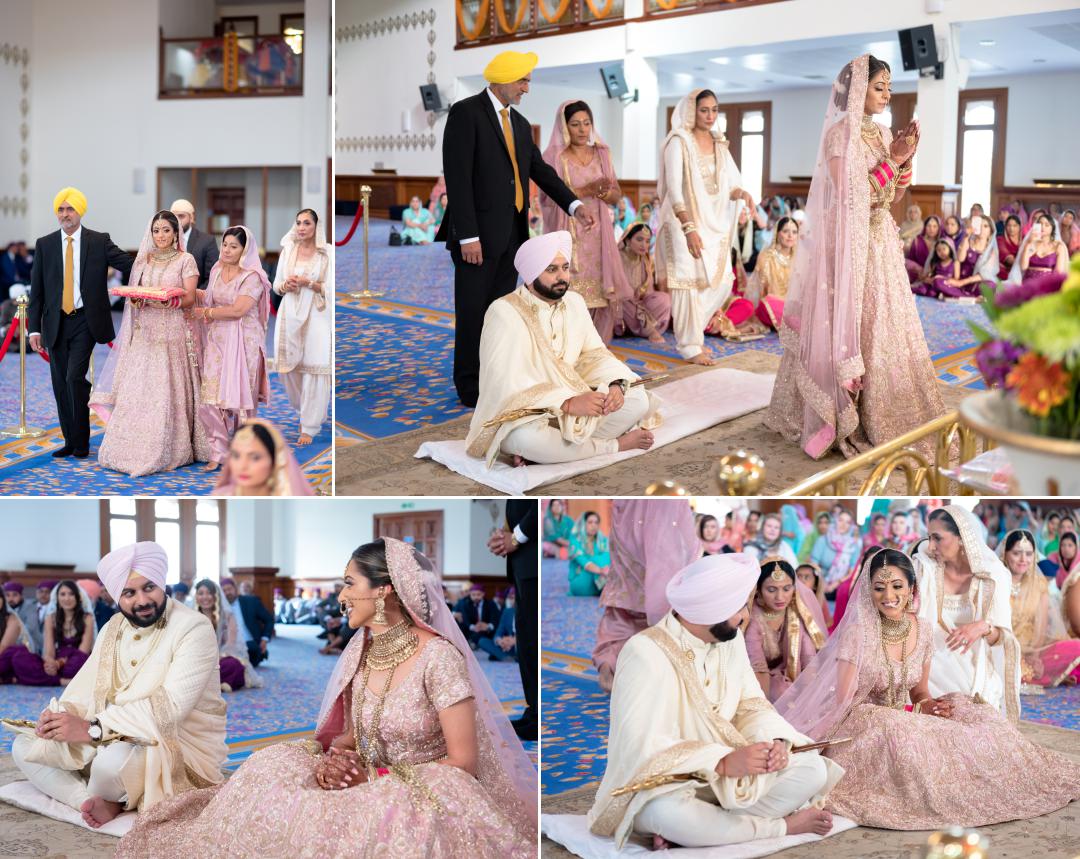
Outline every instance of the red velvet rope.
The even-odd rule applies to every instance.
[[[0,363],[6,357],[15,332],[18,327],[19,327],[13,319],[3,343],[0,347]]]
[[[351,240],[363,216],[363,207],[361,204],[357,209],[354,219],[346,235],[343,240],[334,242],[336,247],[344,246]]]

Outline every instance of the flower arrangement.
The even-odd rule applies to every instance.
[[[993,331],[969,322],[980,344],[974,359],[988,386],[1000,389],[1029,418],[1033,431],[1040,435],[1073,440],[1080,439],[1080,256],[1079,252],[1073,257],[1067,274],[1048,273],[1027,279],[1023,283],[997,288],[984,287],[984,306]]]

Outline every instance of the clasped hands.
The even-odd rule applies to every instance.
[[[340,790],[368,782],[367,772],[361,765],[359,755],[353,750],[332,746],[318,760],[315,771],[316,782],[323,790]]]
[[[931,715],[943,718],[951,718],[953,710],[953,704],[950,700],[942,699],[927,698],[919,702],[919,712],[923,714]]]
[[[50,710],[44,710],[40,715],[35,731],[37,737],[68,743],[90,743],[91,739],[88,732],[90,723],[74,714],[65,711],[57,712]]]
[[[916,152],[921,132],[920,126],[917,120],[913,120],[895,136],[890,147],[890,157],[898,164],[903,164],[909,161]],[[908,143],[909,137],[913,142]]]
[[[621,409],[624,403],[623,389],[617,385],[612,385],[606,394],[598,391],[589,391],[570,398],[563,402],[562,411],[572,416],[597,417],[609,415]]]
[[[490,551],[497,556],[501,557],[505,557],[516,549],[514,534],[506,529],[499,529],[493,533],[487,544]]]
[[[787,767],[789,760],[789,753],[785,741],[777,739],[770,742],[759,742],[734,750],[721,759],[716,768],[717,774],[733,778],[777,772]]]
[[[283,293],[296,292],[303,288],[309,288],[317,292],[322,292],[313,281],[295,275],[291,275],[287,277],[282,285],[282,289]]]

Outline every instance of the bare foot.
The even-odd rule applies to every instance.
[[[519,455],[515,454],[513,457],[513,463],[514,467],[520,467],[530,465],[534,463],[524,458]]]
[[[639,449],[646,450],[652,447],[654,440],[653,434],[648,430],[639,428],[629,431],[618,438],[618,448],[619,452],[634,449]]]
[[[217,470],[221,467],[221,463],[211,461],[206,463],[204,467],[204,471],[208,472],[212,472]]]
[[[296,445],[301,446],[311,444],[313,440],[311,436],[305,433],[301,432],[297,440]]]
[[[232,693],[233,689],[230,684],[223,682],[220,685],[221,692],[226,693]]]
[[[706,366],[714,366],[717,361],[706,352],[702,352],[691,358],[686,359],[688,363]]]
[[[95,796],[84,802],[80,808],[82,819],[92,828],[99,828],[119,815],[124,808],[120,803],[106,800]]]
[[[661,836],[655,833],[652,837],[652,844],[651,849],[655,851],[667,849],[672,845]]]
[[[789,835],[808,833],[824,836],[828,834],[832,827],[832,816],[830,812],[822,809],[811,807],[794,813],[784,818]]]
[[[654,334],[648,337],[649,342],[656,344],[664,344],[665,342],[664,337],[659,334]]]
[[[598,680],[599,684],[604,691],[610,694],[613,684],[613,671],[610,666],[605,664],[598,669]]]
[[[65,686],[69,684],[71,682],[69,678],[60,678],[59,683],[61,686]]]

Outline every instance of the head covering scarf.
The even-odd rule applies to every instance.
[[[836,520],[832,521],[824,538],[834,553],[833,560],[828,569],[824,571],[827,583],[839,582],[849,574],[855,564],[862,547],[862,538],[858,527],[854,520],[846,533],[841,533],[838,527],[839,515]]]
[[[781,545],[784,541],[783,530],[783,517],[777,513],[768,513],[761,517],[757,531],[753,539],[744,543],[745,547],[754,547],[759,553],[759,559],[774,556],[779,556],[781,552]],[[776,539],[771,541],[766,540],[763,533],[765,521],[770,519],[776,521],[778,525],[778,535]]]
[[[517,250],[514,260],[514,265],[524,283],[530,284],[537,279],[560,253],[569,263],[572,257],[572,237],[569,231],[561,230],[548,233],[525,241]]]
[[[590,514],[595,515],[595,511],[584,511],[576,521],[571,536],[572,550],[570,556],[574,556],[574,547],[580,547],[580,552],[587,555],[602,554],[609,552],[609,545],[608,538],[599,527],[595,536],[590,543],[586,528],[587,524],[587,519]]]
[[[721,523],[715,516],[702,514],[697,514],[695,528],[698,540],[705,554],[717,554],[722,553],[727,544],[722,538],[720,534],[721,530]],[[704,532],[704,528],[708,521],[715,522],[717,527],[717,534],[716,538],[710,541],[705,539]]]
[[[601,245],[601,266],[604,296],[609,303],[615,324],[615,334],[621,334],[624,329],[621,302],[630,298],[632,294],[619,258],[612,213],[609,206],[601,203],[599,207],[599,238]],[[570,135],[565,115],[565,108],[577,99],[563,102],[557,110],[553,129],[548,145],[543,154],[544,161],[553,167],[567,186],[572,187],[567,151],[570,144]],[[570,217],[542,190],[540,196],[545,232],[573,231],[577,228]],[[593,149],[605,183],[612,186],[617,184],[610,149],[600,137],[593,123],[589,144]],[[591,241],[594,234],[578,240]],[[633,207],[628,205],[628,217]]]
[[[1004,714],[1014,723],[1019,720],[1020,708],[1019,691],[1021,662],[1019,644],[1013,634],[1009,598],[1012,583],[1011,574],[986,541],[986,528],[974,513],[957,505],[948,505],[940,508],[949,514],[957,528],[966,559],[973,575],[967,597],[973,604],[973,619],[986,621],[1001,630],[1002,640],[992,648],[982,638],[968,651],[975,667],[972,689],[983,689],[983,681],[991,667],[1002,678]],[[914,559],[923,588],[918,609],[919,616],[938,626],[945,626],[941,611],[943,598],[943,565],[929,555],[928,544],[923,544]]]
[[[303,472],[292,450],[278,429],[269,421],[252,417],[244,422],[233,437],[234,441],[244,432],[244,428],[256,424],[263,426],[269,433],[274,442],[274,465],[268,483],[268,496],[313,496],[315,492]],[[243,494],[233,480],[230,462],[227,460],[221,469],[217,484],[212,494],[228,496]]]
[[[85,589],[76,581],[72,580],[68,582],[75,584],[80,609],[83,614],[87,614],[94,615],[93,601]],[[62,581],[53,587],[45,612],[46,617],[56,614],[58,610],[58,596],[59,588],[64,582]]]
[[[793,684],[774,704],[778,714],[789,722],[799,731],[819,740],[830,738],[849,712],[868,698],[874,684],[873,672],[864,669],[881,653],[881,615],[872,601],[872,578],[868,571],[876,552],[866,559],[852,586],[851,597],[843,617],[817,656],[799,675]]]
[[[498,84],[508,84],[522,79],[531,72],[538,62],[538,55],[532,52],[525,53],[507,50],[500,53],[493,58],[485,68],[483,73],[484,77],[489,83]]]
[[[69,186],[62,189],[55,195],[53,202],[53,209],[55,213],[63,202],[67,202],[76,210],[80,217],[84,216],[88,207],[87,199],[83,193],[77,189]]]
[[[478,755],[477,779],[490,796],[502,801],[504,810],[519,829],[535,832],[537,808],[537,774],[472,651],[443,599],[441,581],[428,559],[408,544],[391,538],[384,538],[387,566],[395,594],[413,625],[446,639],[458,649],[466,663],[475,702]],[[345,700],[345,694],[359,670],[370,637],[365,630],[358,630],[339,658],[322,703],[316,729],[316,738],[325,749],[346,729],[351,702]]]
[[[790,680],[794,680],[800,672],[800,652],[802,641],[800,626],[805,630],[817,652],[826,644],[829,628],[825,621],[821,603],[814,591],[798,579],[796,568],[791,569],[795,573],[793,598],[784,611],[784,618],[781,628],[781,642],[785,631],[787,647],[785,673]],[[759,569],[759,581],[761,573],[767,571],[771,574],[776,565],[786,573],[785,566],[792,566],[778,555],[762,559]],[[781,653],[769,654],[772,639],[767,639],[765,646],[767,658],[772,659]]]
[[[160,544],[150,541],[143,541],[113,550],[101,559],[97,567],[98,578],[115,601],[117,602],[131,574],[143,576],[164,590],[168,566],[167,554]]]
[[[816,459],[854,432],[860,419],[850,390],[865,371],[860,342],[859,306],[866,280],[869,239],[869,188],[862,149],[861,126],[868,83],[868,55],[862,55],[844,66],[832,86],[825,117],[799,241],[795,251],[779,336],[786,352],[793,353],[796,364],[794,371],[802,414],[794,417],[802,423],[801,439],[805,452]]]
[[[97,374],[94,383],[94,399],[91,403],[91,407],[105,423],[111,418],[112,406],[98,398],[99,393],[111,401],[116,371],[132,340],[136,318],[139,312],[131,300],[125,301],[121,324],[104,365]],[[157,250],[153,240],[152,227],[159,213],[155,213],[148,223],[132,266],[128,284],[133,287],[140,285],[144,274],[147,270],[150,263],[150,256]],[[176,236],[174,247],[182,254],[186,252],[183,231],[179,231]]]
[[[682,618],[691,623],[705,625],[712,625],[728,620],[746,606],[759,576],[759,565],[753,557],[742,552],[703,556],[675,574],[666,587],[666,595],[672,609]]]
[[[958,251],[956,242],[951,238],[941,233],[934,241],[930,248],[923,270],[925,278],[932,278],[940,261],[937,255],[937,248],[939,244],[944,243],[951,249],[951,262],[958,262]]]
[[[921,208],[918,204],[912,203],[907,207],[909,210],[914,207],[917,211],[917,216],[913,219],[906,219],[900,224],[899,231],[900,237],[902,241],[907,242],[921,234],[924,228],[924,220]]]
[[[329,315],[325,313],[328,299],[327,292],[333,282],[333,254],[331,245],[326,240],[324,224],[320,221],[315,224],[314,238],[319,270],[314,279],[323,283],[323,295],[306,288],[292,293],[284,313],[279,306],[275,334],[275,371],[279,373],[290,372],[302,364],[311,365],[329,364],[332,338]],[[281,252],[273,286],[274,291],[281,295],[285,279],[295,271],[299,243],[294,225],[281,240]],[[304,352],[305,334],[310,326],[317,324],[318,319],[322,321],[326,329],[325,361]]]

